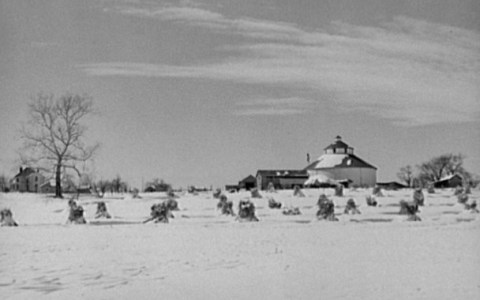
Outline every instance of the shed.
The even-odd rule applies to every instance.
[[[238,186],[240,189],[244,189],[249,190],[256,187],[257,182],[256,178],[252,175],[250,175],[248,176],[240,181],[239,180]]]
[[[256,183],[258,188],[262,190],[266,190],[270,182],[273,184],[276,189],[293,189],[296,185],[303,186],[304,182],[308,179],[308,175],[306,170],[258,170],[256,176]]]
[[[451,174],[453,175],[446,176],[439,180],[434,182],[433,184],[435,188],[452,188],[463,185],[463,177],[459,174]]]

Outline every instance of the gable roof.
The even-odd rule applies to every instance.
[[[35,170],[33,168],[27,167],[24,169],[22,169],[19,173],[14,176],[14,178],[22,177],[26,177],[33,173],[35,173]]]
[[[252,175],[250,175],[246,177],[239,182],[239,183],[250,182],[256,182],[256,178]]]
[[[324,169],[337,168],[366,168],[377,169],[376,167],[368,163],[356,156],[352,154],[325,154],[320,156],[316,161],[307,166],[304,170]]]
[[[434,182],[436,183],[441,182],[448,181],[456,177],[461,180],[463,180],[463,178],[460,174],[456,173],[454,174],[448,175]]]
[[[264,176],[277,177],[301,177],[308,176],[308,175],[305,169],[303,170],[258,170],[257,172],[257,176],[260,175]]]

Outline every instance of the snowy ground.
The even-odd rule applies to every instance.
[[[456,201],[452,190],[437,191],[434,195],[425,193],[426,206],[421,208],[422,222],[405,222],[406,217],[398,215],[398,201],[412,199],[412,190],[385,191],[385,197],[377,198],[381,207],[367,207],[365,197],[371,190],[346,191],[345,197],[332,197],[333,190],[304,190],[306,198],[294,198],[291,191],[263,193],[264,199],[254,199],[260,223],[239,223],[229,217],[219,216],[215,208],[217,200],[209,194],[183,195],[178,199],[180,209],[169,224],[140,223],[149,216],[151,205],[160,201],[161,194],[142,194],[143,199],[133,199],[127,195],[116,195],[102,199],[115,219],[113,224],[91,222],[87,225],[67,225],[67,200],[58,200],[41,195],[23,194],[0,194],[0,208],[10,208],[20,227],[0,227],[0,294],[2,299],[150,299],[154,298],[175,299],[480,299],[480,215],[467,212]],[[317,196],[324,192],[335,201],[338,222],[317,221],[315,217]],[[302,216],[283,216],[280,210],[269,209],[266,196],[272,196],[283,204],[301,207]],[[84,207],[87,220],[94,221],[97,199],[83,196],[79,203]],[[343,209],[348,198],[354,198],[360,206],[361,215],[343,215]],[[227,194],[236,205],[248,193]],[[476,190],[469,196],[480,204],[480,191]]]

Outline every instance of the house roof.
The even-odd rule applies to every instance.
[[[282,177],[301,177],[308,176],[306,170],[258,170],[257,173],[257,177],[260,173],[260,175],[265,176],[270,176],[277,177],[275,176]]]
[[[33,173],[35,173],[35,170],[33,168],[27,167],[26,168],[21,170],[19,173],[14,176],[14,178],[23,177],[25,177]]]
[[[335,168],[366,168],[377,169],[377,168],[356,156],[352,154],[325,154],[320,156],[316,161],[307,166],[304,170],[326,169]]]
[[[239,182],[239,183],[250,182],[256,182],[256,178],[252,175],[250,175],[246,177]]]

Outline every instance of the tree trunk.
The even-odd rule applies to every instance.
[[[61,161],[60,159],[57,163],[56,169],[55,182],[56,183],[55,188],[55,198],[63,198],[62,192],[61,181]]]

